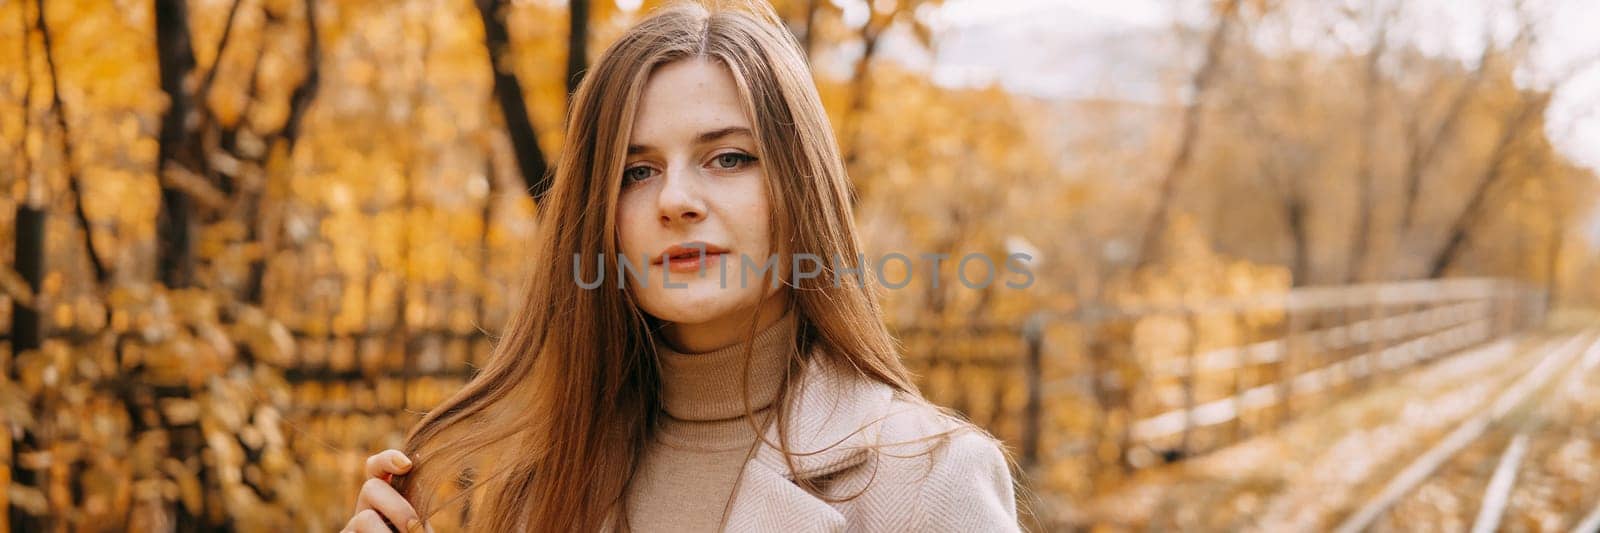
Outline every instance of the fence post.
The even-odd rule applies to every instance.
[[[1527,329],[1537,324],[1542,324],[1548,311],[1555,309],[1557,302],[1555,293],[1542,289],[1534,289],[1530,297],[1533,301],[1525,316],[1525,320],[1519,322],[1519,330]]]
[[[1386,346],[1387,334],[1387,322],[1381,286],[1376,285],[1370,290],[1369,314],[1367,332],[1367,345],[1364,352],[1361,356],[1361,389],[1365,390],[1370,387],[1377,378],[1376,374],[1378,369],[1377,362]]]
[[[1489,296],[1494,314],[1491,330],[1491,338],[1498,338],[1507,336],[1516,328],[1512,325],[1513,311],[1517,299],[1512,289],[1502,282],[1497,281],[1492,284]]]
[[[1038,463],[1038,452],[1041,435],[1042,419],[1042,349],[1044,318],[1043,313],[1034,313],[1025,322],[1022,333],[1026,344],[1025,372],[1027,383],[1027,398],[1024,431],[1022,446],[1024,469],[1032,470]]]
[[[1232,387],[1230,393],[1230,398],[1234,406],[1236,415],[1231,424],[1232,428],[1230,441],[1235,442],[1243,440],[1245,432],[1245,411],[1241,396],[1245,388],[1244,377],[1250,366],[1248,356],[1248,348],[1255,337],[1250,329],[1250,324],[1242,310],[1235,309],[1230,311],[1236,327],[1239,332],[1237,343],[1234,353],[1236,360],[1235,369],[1232,373]]]
[[[1088,373],[1087,385],[1089,389],[1090,398],[1094,403],[1092,411],[1093,420],[1086,438],[1088,451],[1086,469],[1092,481],[1100,479],[1101,471],[1107,463],[1101,455],[1108,442],[1116,446],[1116,455],[1110,463],[1122,466],[1122,449],[1123,439],[1119,436],[1126,433],[1119,431],[1116,435],[1112,434],[1112,414],[1115,404],[1108,397],[1107,386],[1103,378],[1107,365],[1102,364],[1101,354],[1096,348],[1100,324],[1098,315],[1085,308],[1074,309],[1071,320],[1078,331],[1075,336]]]
[[[1277,382],[1277,387],[1279,395],[1278,408],[1278,415],[1274,422],[1274,427],[1281,427],[1291,418],[1293,387],[1292,383],[1295,376],[1295,370],[1293,363],[1300,344],[1297,337],[1303,318],[1297,315],[1293,300],[1287,300],[1284,307],[1285,313],[1285,333],[1283,337],[1283,355],[1277,363],[1277,370],[1274,376]]]
[[[1190,310],[1185,313],[1189,334],[1184,356],[1185,360],[1184,366],[1185,370],[1182,382],[1183,393],[1184,423],[1179,446],[1179,452],[1184,456],[1189,455],[1192,444],[1192,435],[1194,428],[1194,412],[1196,401],[1196,391],[1195,393],[1197,366],[1196,355],[1200,325],[1199,317],[1197,312]]]

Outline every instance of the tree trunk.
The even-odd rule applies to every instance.
[[[1297,286],[1311,285],[1309,246],[1307,233],[1306,206],[1303,198],[1297,186],[1292,186],[1291,196],[1286,203],[1286,217],[1292,237],[1293,263],[1291,270],[1293,278],[1292,285]]]
[[[530,194],[536,199],[541,198],[550,186],[547,161],[538,143],[537,135],[529,117],[520,82],[503,60],[505,52],[509,46],[509,35],[502,11],[504,5],[502,0],[477,0],[475,3],[484,27],[484,37],[494,78],[493,90],[504,120],[522,178]]]
[[[1565,241],[1564,229],[1566,221],[1563,213],[1558,209],[1551,209],[1551,225],[1545,276],[1545,289],[1546,293],[1545,308],[1546,312],[1556,309],[1559,302],[1558,298],[1560,286],[1560,259],[1564,249]]]
[[[163,117],[160,131],[157,169],[161,184],[161,203],[157,221],[159,268],[160,280],[170,287],[186,287],[192,283],[194,271],[192,206],[189,197],[165,180],[166,173],[177,171],[182,164],[180,158],[189,147],[191,100],[184,83],[196,66],[190,42],[186,4],[184,0],[157,0],[155,7],[156,38],[161,87],[170,103]]]
[[[31,298],[11,297],[11,321],[9,333],[10,353],[0,358],[0,369],[6,378],[11,378],[10,368],[15,357],[25,351],[38,349],[42,340],[42,323],[40,314],[36,311],[43,278],[45,253],[44,240],[47,217],[41,179],[34,179],[27,150],[18,151],[18,176],[27,182],[27,194],[17,202],[14,218],[13,266],[26,285]],[[21,120],[24,140],[28,133],[32,108],[31,43],[31,29],[27,20],[26,5],[21,5],[23,84]],[[12,449],[12,435],[0,436],[0,445],[5,446],[4,467],[12,476],[6,483],[40,488],[42,481],[36,470],[18,467],[15,461],[17,454]],[[21,531],[44,530],[49,525],[44,518],[31,515],[16,506],[6,505],[5,523],[0,526]],[[43,25],[42,10],[36,21]]]
[[[41,344],[42,330],[41,318],[35,307],[39,301],[44,269],[44,241],[46,212],[31,201],[25,200],[17,203],[13,264],[33,295],[33,302],[25,302],[13,297],[10,338],[11,358],[26,351],[38,349]],[[8,506],[6,521],[17,531],[45,531],[49,524],[46,517],[33,516],[14,506]],[[40,471],[28,468],[20,468],[13,462],[7,465],[14,476],[11,483],[42,489],[44,483]],[[18,446],[19,450],[37,449],[25,442]],[[13,437],[8,434],[0,438],[9,444]],[[30,186],[29,197],[38,196],[31,190],[36,184]]]
[[[1376,201],[1374,168],[1381,76],[1379,63],[1387,46],[1390,18],[1385,18],[1378,30],[1373,47],[1367,54],[1364,75],[1364,104],[1361,120],[1361,138],[1358,164],[1359,192],[1356,217],[1357,227],[1354,232],[1345,272],[1345,283],[1354,283],[1368,278],[1367,265],[1371,244],[1371,221],[1373,206]]]
[[[805,12],[803,33],[801,40],[802,50],[806,55],[808,63],[812,55],[816,38],[816,32],[815,30],[818,12],[820,11],[819,0],[808,0],[805,4],[806,14]]]
[[[13,356],[27,350],[37,349],[41,344],[41,319],[36,307],[39,300],[44,268],[44,240],[47,212],[27,199],[18,203],[15,214],[15,234],[13,254],[13,263],[18,274],[22,277],[33,297],[33,302],[24,302],[17,298],[12,298],[12,321],[10,334]]]
[[[880,34],[869,21],[862,29],[861,37],[864,46],[862,56],[854,67],[851,88],[851,94],[848,120],[850,125],[847,132],[849,136],[844,147],[844,156],[846,167],[853,167],[858,155],[861,131],[864,115],[867,111],[871,87],[871,75],[870,64],[876,53]]]
[[[316,15],[316,0],[305,0],[303,6],[305,10],[307,39],[304,61],[307,69],[306,75],[290,94],[288,118],[271,142],[282,149],[269,149],[259,164],[269,172],[273,170],[269,160],[274,157],[291,158],[301,132],[305,118],[320,87],[321,46]],[[264,300],[263,287],[267,260],[274,249],[276,225],[272,223],[276,218],[262,216],[262,205],[268,192],[261,190],[246,191],[240,212],[248,233],[245,239],[261,243],[261,253],[251,260],[244,292],[244,301],[259,304]],[[268,173],[264,179],[272,179]]]
[[[586,0],[569,0],[569,26],[567,74],[567,89],[569,97],[574,94],[580,82],[587,67],[588,32],[590,13],[590,2]]]

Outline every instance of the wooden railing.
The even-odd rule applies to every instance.
[[[897,332],[906,348],[906,361],[922,378],[923,392],[936,402],[954,407],[1010,443],[1027,469],[1050,467],[1062,461],[1079,463],[1067,471],[1095,474],[1131,470],[1206,452],[1276,427],[1300,414],[1415,366],[1495,341],[1543,321],[1544,295],[1539,289],[1512,281],[1475,278],[1304,288],[1276,294],[1166,306],[1084,308],[1068,312],[1038,312],[1019,324],[948,328],[908,327]],[[981,354],[966,353],[966,346],[983,346]]]

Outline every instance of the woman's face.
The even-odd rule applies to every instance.
[[[723,65],[702,59],[689,59],[660,66],[646,82],[630,136],[617,214],[621,250],[635,266],[643,266],[643,281],[627,275],[622,281],[645,313],[678,326],[732,324],[749,319],[763,292],[776,292],[751,268],[748,276],[741,276],[741,258],[746,256],[753,266],[763,266],[772,252],[768,237],[769,219],[766,178],[750,123],[731,74]],[[703,243],[706,253],[702,262],[696,243]],[[688,256],[678,260],[664,259],[676,255]]]

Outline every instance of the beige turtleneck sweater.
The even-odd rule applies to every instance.
[[[758,433],[770,419],[796,339],[797,317],[792,310],[756,334],[746,365],[746,342],[704,353],[682,353],[658,342],[664,415],[652,442],[648,446],[628,491],[628,524],[636,531],[716,531]]]
[[[797,333],[797,315],[792,311],[758,333],[748,359],[745,342],[706,353],[688,354],[661,347],[664,415],[628,488],[626,521],[632,531],[654,532],[703,531],[769,531],[800,532],[889,531],[945,532],[1018,531],[1012,476],[1000,443],[980,430],[945,415],[915,396],[866,377],[850,367],[813,353],[801,366],[784,423],[788,454],[773,447],[780,435],[771,420]],[[799,478],[822,494],[802,488]],[[758,430],[768,443],[757,443]]]

